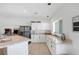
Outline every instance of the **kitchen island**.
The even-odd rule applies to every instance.
[[[10,36],[5,36],[2,38],[0,38],[0,49],[4,50],[1,52],[0,51],[0,55],[2,53],[5,55],[28,55],[28,43],[30,40],[31,39],[21,36],[17,35],[14,35]]]
[[[54,35],[48,34],[46,32],[45,36],[46,34],[47,45],[52,55],[69,55],[73,54],[72,51],[73,51],[72,46],[72,40],[66,37],[65,40],[62,40],[61,37],[57,36],[58,35]]]

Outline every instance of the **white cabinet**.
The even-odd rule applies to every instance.
[[[72,49],[72,44],[70,43],[65,43],[61,44],[57,44],[56,47],[56,54],[59,55],[69,55],[70,54],[71,55],[73,50]]]
[[[32,31],[35,30],[39,29],[38,28],[38,24],[40,23],[32,23],[31,25]]]
[[[7,49],[7,54],[10,55],[28,55],[28,42],[24,42],[26,41],[18,43],[8,46]]]
[[[34,42],[39,42],[40,38],[39,40],[39,35],[35,34],[32,34],[31,37],[31,41]]]
[[[59,55],[64,54],[68,54],[67,50],[67,46],[64,44],[57,44],[56,47],[56,54]]]
[[[31,41],[34,42],[46,42],[45,35],[41,33],[45,33],[45,31],[49,31],[50,29],[50,23],[42,22],[40,23],[32,23],[31,26],[32,30],[31,31],[32,35],[31,33]]]
[[[33,23],[31,24],[32,30],[50,30],[51,29],[50,24],[51,23],[47,23],[43,22],[44,23]]]
[[[64,55],[71,54],[72,54],[72,42],[70,41],[71,42],[67,41],[64,41],[64,42],[61,40],[59,40],[61,39],[54,36],[53,37],[48,35],[46,36],[47,38],[47,45],[52,55],[61,55],[66,54]]]
[[[41,42],[46,42],[46,38],[44,34],[40,34],[40,37],[39,38]]]
[[[51,53],[51,47],[52,49],[51,45],[51,41],[50,38],[47,38],[47,45]]]
[[[45,35],[41,34],[32,34],[31,37],[32,37],[31,41],[34,42],[46,42]]]
[[[54,41],[53,42],[53,38],[52,38],[48,35],[46,36],[47,40],[47,45],[52,55],[54,55],[56,52],[56,45]]]

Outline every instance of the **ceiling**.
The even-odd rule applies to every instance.
[[[42,18],[47,20],[51,18],[52,17],[54,12],[62,5],[57,3],[51,3],[53,4],[49,5],[46,3],[0,3],[0,17],[8,17],[13,18],[11,17],[20,18],[31,18],[29,19],[34,18]]]

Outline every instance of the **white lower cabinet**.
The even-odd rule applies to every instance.
[[[49,49],[51,54],[54,55],[56,50],[56,46],[54,40],[53,42],[53,38],[52,40],[49,36],[45,37],[47,38],[47,45]]]
[[[54,37],[46,36],[47,40],[47,45],[52,55],[65,55],[72,54],[72,43],[68,42],[70,43],[67,42],[65,42],[61,41],[59,38],[52,36]]]
[[[68,54],[67,50],[67,46],[63,44],[57,44],[56,47],[56,53],[57,55]]]
[[[58,38],[54,37],[47,36],[47,45],[49,49],[51,54],[53,55],[57,55],[66,54],[67,51],[66,50],[67,47],[63,44],[57,44],[56,41],[57,43],[56,39]]]
[[[32,38],[31,41],[34,42],[46,42],[45,35],[43,34],[32,34],[31,37]]]
[[[72,44],[68,43],[63,43],[65,44],[57,44],[56,47],[56,54],[59,55],[71,55],[73,50],[72,49]]]
[[[28,55],[28,42],[24,42],[26,41],[18,43],[8,46],[7,49],[7,55]]]
[[[51,54],[54,55],[56,54],[56,46],[55,42],[52,42]]]
[[[47,45],[51,53],[51,48],[52,44],[51,46],[51,40],[47,40]]]
[[[31,37],[31,41],[34,42],[38,42],[39,40],[39,35],[37,34],[32,34]]]

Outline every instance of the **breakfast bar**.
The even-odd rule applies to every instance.
[[[1,35],[0,40],[0,50],[3,50],[1,51],[0,52],[0,54],[7,55],[28,55],[28,43],[30,40],[30,39],[22,36],[16,35],[13,35],[9,36],[4,36],[2,37]]]

